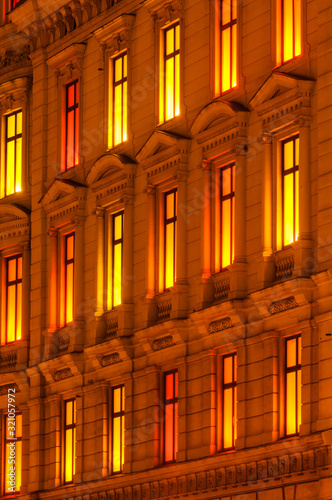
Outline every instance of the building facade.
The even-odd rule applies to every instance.
[[[0,0],[2,11],[0,33],[0,383],[1,497],[32,499],[120,500],[195,499],[214,500],[332,500],[332,1],[323,0]]]

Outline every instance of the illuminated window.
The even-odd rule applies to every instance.
[[[69,483],[73,482],[73,477],[75,473],[76,444],[76,399],[74,398],[65,401],[64,404],[65,408],[64,431],[64,482]]]
[[[277,64],[280,65],[302,54],[302,31],[301,27],[302,21],[302,0],[277,0]]]
[[[127,51],[110,60],[112,67],[111,69],[113,81],[110,91],[109,106],[110,106],[109,113],[111,121],[110,127],[109,148],[113,147],[127,140],[127,62]]]
[[[13,419],[8,415],[4,415],[4,450],[3,454],[4,460],[4,479],[3,483],[4,487],[4,493],[9,494],[20,492],[22,481],[21,482],[22,464],[22,413],[16,413]],[[15,463],[13,463],[13,455],[15,458]]]
[[[282,236],[283,246],[289,245],[298,239],[299,231],[299,136],[294,136],[282,142],[282,226]]]
[[[218,95],[237,86],[237,0],[216,0],[215,33],[215,95]]]
[[[164,220],[164,283],[165,289],[167,289],[175,284],[176,276],[176,266],[177,228],[177,188],[165,193]]]
[[[234,258],[234,235],[235,213],[235,164],[230,164],[220,169],[220,221],[221,267],[224,268],[232,263]]]
[[[285,379],[286,384],[285,393],[285,435],[290,436],[298,434],[301,421],[301,335],[297,335],[286,339],[286,365],[285,372],[286,370]]]
[[[164,374],[164,438],[163,442],[164,456],[164,462],[166,463],[175,461],[178,448],[178,371],[173,371]]]
[[[171,119],[180,114],[180,28],[179,21],[162,30],[163,36],[162,47],[163,45],[163,66],[161,69],[160,96],[160,122]]]
[[[122,293],[122,282],[123,260],[123,227],[124,211],[119,212],[111,215],[110,220],[111,228],[110,226],[111,242],[111,252],[109,252],[109,257],[108,268],[110,272],[108,282],[108,309],[112,309],[121,303]]]
[[[5,116],[5,167],[2,173],[2,182],[1,197],[22,191],[22,110],[18,110]]]
[[[124,425],[125,411],[125,395],[124,386],[123,385],[112,388],[112,399],[111,422],[112,429],[111,430],[111,473],[113,474],[122,472],[124,461],[124,437],[125,429]]]
[[[79,124],[79,111],[78,80],[74,80],[74,81],[66,85],[66,97],[65,120],[66,120],[65,127],[65,159],[64,170],[66,171],[79,163],[79,154],[78,156],[79,148],[78,140]]]
[[[220,421],[221,431],[220,435],[221,441],[218,448],[223,451],[234,448],[237,435],[237,428],[236,430],[237,422],[237,356],[235,352],[231,354],[222,357],[221,406],[221,423]]]
[[[74,255],[75,237],[75,233],[70,233],[64,237],[65,239],[64,269],[65,277],[64,287],[65,295],[64,293],[65,325],[73,321],[74,301]]]
[[[21,339],[22,321],[22,255],[16,255],[7,259],[6,260],[6,343],[14,342]]]

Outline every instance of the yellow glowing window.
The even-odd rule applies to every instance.
[[[220,206],[221,210],[220,219],[221,234],[220,238],[221,244],[221,267],[224,268],[232,263],[234,258],[234,235],[235,213],[235,164],[230,164],[220,169]]]
[[[164,437],[163,441],[164,463],[175,462],[178,449],[178,371],[172,371],[164,374],[164,393],[165,397],[164,406]]]
[[[298,434],[301,421],[301,335],[297,335],[286,339],[286,354],[285,395],[285,435],[290,436]]]
[[[178,22],[168,27],[163,30],[163,46],[164,50],[163,57],[163,71],[161,75],[160,96],[160,122],[171,119],[180,114],[180,26]]]
[[[298,239],[299,233],[299,136],[294,136],[282,142],[282,204],[283,202],[282,218],[283,246],[289,245]]]
[[[288,61],[302,54],[302,0],[277,0],[277,64],[279,65]]]
[[[22,470],[22,413],[16,413],[14,417],[7,415],[4,416],[4,451],[3,455],[4,459],[4,494],[11,494],[20,492],[22,482],[21,478]]]
[[[109,128],[109,148],[113,147],[127,140],[128,137],[127,124],[127,52],[124,52],[111,60],[113,80],[112,88],[110,89],[109,110],[110,121],[111,121]]]
[[[237,356],[235,352],[222,357],[222,372],[221,403],[222,407],[221,412],[221,429],[219,447],[220,450],[226,450],[234,448],[237,435]]]
[[[111,431],[111,473],[114,474],[122,472],[124,461],[124,451],[125,443],[124,445],[125,423],[125,390],[123,385],[112,388],[112,400],[111,423],[112,428]]]
[[[2,183],[1,193],[1,197],[22,191],[22,110],[19,110],[5,116],[6,123],[5,140],[5,168],[2,174],[1,185]]]
[[[164,288],[167,289],[175,284],[176,276],[176,259],[177,237],[177,190],[173,189],[165,194],[164,217]]]
[[[76,80],[66,85],[66,116],[65,157],[65,162],[64,169],[65,171],[73,167],[79,163],[79,109],[78,80]]]
[[[122,284],[123,262],[123,232],[124,212],[122,211],[111,215],[111,251],[109,254],[109,267],[110,273],[108,281],[108,309],[112,309],[121,304],[122,296]]]
[[[216,0],[215,37],[215,94],[216,96],[237,86],[237,0]]]
[[[6,343],[14,342],[21,339],[22,321],[22,255],[17,255],[6,259]]]
[[[73,321],[74,307],[74,257],[75,237],[75,233],[71,233],[65,236],[65,251],[64,260],[65,282],[65,295],[64,299],[65,321],[65,325]]]
[[[64,482],[69,483],[73,482],[73,477],[75,473],[76,445],[76,398],[64,401],[65,410],[64,427]]]

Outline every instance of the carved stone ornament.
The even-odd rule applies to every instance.
[[[8,48],[3,56],[0,55],[0,74],[1,74],[8,70],[12,66],[18,65],[29,61],[30,48],[28,44],[19,52],[9,49]]]
[[[122,360],[118,352],[114,352],[114,353],[103,356],[100,360],[100,365],[104,367],[107,366],[112,365],[117,363],[122,362]]]
[[[16,366],[17,362],[17,351],[11,351],[9,352],[0,354],[0,369],[8,368]]]
[[[210,334],[230,328],[232,328],[234,325],[230,317],[226,317],[219,320],[214,321],[209,324],[208,330]]]
[[[53,377],[55,381],[59,381],[72,377],[73,375],[70,368],[65,368],[60,370],[59,370],[54,373]]]
[[[170,335],[168,336],[167,336],[154,340],[152,344],[152,350],[155,351],[161,350],[172,346],[176,344],[175,343],[172,336]]]
[[[21,391],[17,385],[18,384],[8,384],[0,386],[0,396],[8,395],[8,391],[9,389],[13,390],[14,389],[16,394],[17,393]]]
[[[298,307],[298,303],[296,301],[295,297],[291,296],[281,300],[274,302],[270,305],[269,310],[271,315],[276,314],[280,312]]]

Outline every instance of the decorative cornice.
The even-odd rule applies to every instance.
[[[269,310],[271,315],[276,314],[280,312],[298,307],[298,304],[294,296],[291,296],[284,299],[271,303]]]
[[[175,343],[172,336],[170,335],[168,336],[167,336],[154,340],[152,344],[152,350],[155,351],[161,350],[175,345]]]
[[[99,43],[103,51],[107,50],[111,50],[115,52],[123,49],[127,47],[131,40],[132,30],[134,23],[135,19],[135,15],[131,14],[123,14],[110,22],[106,24],[94,32],[95,37]]]
[[[226,317],[219,320],[214,321],[209,324],[208,330],[210,334],[213,333],[227,329],[232,328],[234,325],[230,317]]]

